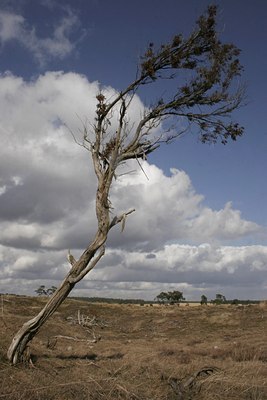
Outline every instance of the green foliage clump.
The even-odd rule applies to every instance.
[[[220,294],[216,294],[216,297],[213,301],[212,299],[212,303],[216,304],[217,305],[224,304],[228,301],[226,301],[226,297],[224,295]]]
[[[51,288],[46,289],[45,285],[40,285],[42,286],[38,286],[40,287],[34,291],[36,292],[38,296],[51,296],[57,289],[57,287],[53,286],[49,287]]]
[[[207,305],[207,297],[204,295],[201,296],[201,302],[200,300],[201,305]]]
[[[157,295],[155,299],[160,303],[176,304],[185,299],[183,296],[183,292],[176,290],[177,291],[162,292],[158,295]]]

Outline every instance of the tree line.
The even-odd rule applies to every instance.
[[[128,299],[116,298],[94,297],[71,297],[71,298],[80,300],[81,298],[86,301],[93,303],[123,304],[140,304],[140,305],[157,303],[160,304],[168,304],[172,305],[181,303],[186,301],[182,291],[174,290],[175,291],[161,292],[155,297],[153,301],[148,301],[141,299]],[[216,305],[225,304],[231,304],[235,305],[240,304],[256,304],[260,302],[255,300],[240,300],[236,298],[232,300],[227,300],[225,296],[219,293],[217,293],[215,299],[208,300],[207,296],[203,294],[200,299],[199,303],[202,305],[206,305],[209,303]],[[46,288],[45,285],[40,285],[34,292],[39,296],[51,296],[57,289],[57,287],[53,286]],[[198,301],[189,301],[194,303],[198,303]]]

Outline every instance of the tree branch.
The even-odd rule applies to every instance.
[[[75,284],[81,280],[82,279],[83,279],[86,274],[95,267],[95,266],[103,256],[105,253],[105,248],[103,245],[100,249],[99,254],[94,258],[89,263],[85,269],[81,271],[79,275],[75,277],[69,276],[68,280],[70,284]]]
[[[109,226],[109,230],[113,227],[119,223],[123,221],[125,221],[125,217],[129,215],[135,211],[135,209],[130,209],[130,210],[124,213],[119,216],[115,216],[111,222]]]

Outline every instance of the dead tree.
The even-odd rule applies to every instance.
[[[57,309],[78,282],[93,269],[105,253],[105,245],[110,229],[120,222],[124,228],[126,217],[135,210],[131,209],[111,219],[111,202],[109,195],[112,182],[116,176],[116,169],[128,160],[139,160],[144,159],[162,144],[178,138],[190,130],[196,133],[203,143],[220,141],[225,145],[229,139],[236,140],[243,132],[243,128],[232,121],[232,112],[241,105],[244,97],[244,89],[238,82],[242,69],[239,60],[239,50],[232,44],[224,44],[220,41],[216,26],[216,6],[210,6],[205,14],[199,18],[193,31],[187,38],[177,35],[168,43],[156,48],[151,42],[141,60],[135,79],[126,89],[118,93],[111,99],[107,99],[102,92],[98,94],[95,121],[89,126],[84,126],[83,137],[78,141],[91,155],[97,180],[96,203],[97,230],[92,241],[77,260],[69,254],[70,270],[60,286],[37,316],[24,324],[14,337],[8,351],[8,358],[14,365],[22,360],[25,349],[44,323]],[[161,82],[167,82],[167,89],[171,80],[172,86],[165,95],[146,108],[143,114],[138,121],[129,121],[129,111],[133,98],[141,88]],[[154,133],[160,131],[159,136]]]

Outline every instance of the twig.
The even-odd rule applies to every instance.
[[[61,335],[57,335],[52,337],[57,339],[59,338],[69,340],[79,341],[82,342],[95,343],[100,340],[100,338],[96,338],[92,340],[86,339],[81,339],[74,337],[67,336]]]
[[[124,392],[128,395],[135,397],[136,399],[140,399],[140,397],[139,397],[135,394],[133,392],[129,392],[127,389],[122,386],[118,384],[116,385],[118,389],[122,390]]]

